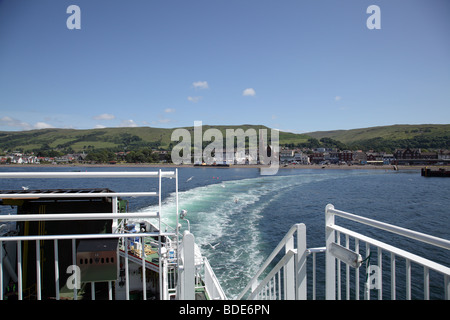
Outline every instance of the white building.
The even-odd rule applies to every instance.
[[[309,156],[300,151],[297,151],[294,156],[294,161],[295,161],[300,164],[310,164]]]

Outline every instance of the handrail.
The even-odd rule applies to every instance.
[[[20,192],[16,193],[12,193],[0,194],[0,199],[11,199],[18,200],[23,199],[46,198],[97,198],[120,197],[139,197],[154,196],[158,196],[158,193],[154,192],[113,192],[91,193],[25,193]]]
[[[159,190],[155,192],[114,192],[107,189],[92,189],[87,192],[83,189],[61,192],[61,190],[11,190],[0,192],[0,199],[16,200],[51,199],[62,199],[75,198],[79,199],[104,198],[112,198],[112,213],[88,213],[34,214],[0,215],[0,222],[21,221],[54,221],[101,220],[140,219],[159,218],[159,227],[157,232],[123,233],[114,233],[91,234],[32,235],[20,236],[0,236],[0,243],[17,241],[18,253],[23,241],[33,241],[55,240],[55,261],[57,261],[57,246],[58,240],[72,240],[72,258],[74,262],[75,239],[116,239],[141,237],[139,238],[158,237],[158,252],[162,253],[161,237],[178,237],[178,229],[174,232],[162,232],[161,225],[161,201],[162,191],[161,178],[175,178],[176,186],[176,192],[178,192],[178,170],[170,171],[164,171],[160,169],[156,171],[138,171],[124,172],[120,171],[88,172],[0,172],[0,179],[81,179],[98,178],[102,179],[113,178],[159,178]],[[118,213],[118,204],[116,200],[120,197],[154,197],[159,196],[159,210],[152,212]],[[160,300],[163,296],[162,262],[159,266]],[[125,268],[127,274],[126,279],[126,299],[129,299],[128,270],[128,257],[126,257]],[[38,299],[40,299],[40,273],[38,269],[37,273],[38,289]],[[36,245],[37,268],[40,268],[38,251],[41,249]],[[143,297],[145,300],[145,272],[142,280],[144,291]],[[19,298],[22,299],[21,280],[19,280]],[[2,287],[0,278],[0,296],[2,296]],[[20,254],[18,260],[18,265],[22,263]],[[0,266],[0,277],[3,271]],[[146,260],[142,259],[143,266]],[[110,299],[112,297],[110,288]],[[73,293],[76,295],[76,288]]]
[[[45,240],[61,240],[84,239],[99,239],[118,238],[151,237],[162,236],[160,237],[169,236],[175,236],[175,233],[164,233],[150,232],[148,233],[117,233],[95,234],[79,234],[57,235],[45,235],[23,236],[14,236],[0,237],[0,241],[22,241]]]
[[[54,221],[77,220],[98,220],[121,219],[152,218],[159,217],[159,214],[156,212],[148,212],[144,213],[80,213],[75,213],[53,214],[31,214],[9,215],[0,215],[0,221]]]
[[[336,210],[332,204],[328,204],[325,209],[326,235],[326,242],[327,246],[326,257],[326,270],[325,274],[326,290],[325,295],[326,299],[336,299],[336,293],[338,299],[341,299],[342,291],[341,272],[340,267],[336,268],[336,259],[330,252],[330,246],[340,242],[340,235],[345,235],[346,239],[346,245],[349,245],[350,238],[354,239],[355,243],[355,251],[359,253],[359,241],[366,242],[366,254],[370,258],[371,251],[370,246],[374,246],[377,248],[376,253],[378,264],[379,271],[375,271],[376,282],[372,288],[372,283],[366,282],[364,295],[365,299],[370,299],[370,290],[374,289],[378,289],[378,299],[383,299],[382,273],[383,274],[382,252],[390,252],[391,299],[396,300],[396,278],[395,257],[402,257],[406,262],[406,272],[405,293],[406,299],[410,300],[412,296],[411,263],[417,264],[423,266],[423,287],[424,299],[430,299],[430,281],[429,270],[433,270],[444,276],[444,287],[445,299],[449,299],[450,293],[450,268],[399,248],[358,233],[340,226],[335,223],[335,216],[339,216],[345,219],[354,221],[377,229],[382,230],[440,248],[450,251],[450,241],[448,240],[367,218],[339,210]],[[345,278],[347,279],[346,290],[346,297],[350,300],[349,265],[347,265]],[[359,287],[360,283],[356,280],[355,298],[359,300]],[[355,269],[356,274],[355,278],[359,280],[359,270]],[[371,269],[367,266],[368,275]]]
[[[282,249],[285,248],[287,253],[288,250],[292,250],[294,251],[298,249],[288,248],[288,242],[292,240],[295,233],[298,233],[301,228],[305,226],[303,225],[305,224],[299,223],[293,225],[269,256],[266,260],[262,265],[255,275],[249,282],[247,285],[237,297],[238,300],[242,299],[243,297],[269,265]],[[300,251],[299,255],[303,255]]]
[[[341,233],[363,241],[384,249],[390,252],[395,253],[396,256],[411,260],[417,263],[439,272],[450,275],[450,268],[430,260],[404,250],[374,239],[363,235],[348,229],[338,226],[333,226],[332,229]]]
[[[160,176],[166,178],[176,178],[176,171],[148,171],[114,172],[108,171],[110,172],[0,172],[0,179],[23,178],[90,178],[157,178]]]
[[[326,252],[326,247],[319,247],[315,248],[308,248],[307,250],[308,254],[317,253],[321,253]]]
[[[263,272],[272,261],[283,248],[286,244],[288,240],[292,237],[297,230],[297,226],[300,224],[294,224],[290,229],[269,256],[252,279],[251,279],[247,285],[242,291],[237,298],[239,301],[251,287],[253,284]]]
[[[326,206],[326,212],[336,215],[364,224],[380,229],[394,233],[416,240],[446,249],[450,251],[450,240],[440,238],[419,232],[407,229],[386,223],[363,217],[339,210],[334,209],[334,206],[330,204]]]
[[[251,300],[255,298],[256,296],[264,286],[266,286],[276,273],[280,271],[283,266],[297,253],[293,250],[289,250],[275,266],[271,271],[262,281],[257,287],[251,294],[248,299]]]
[[[220,284],[207,258],[205,256],[203,260],[205,271],[205,287],[210,298],[213,299],[220,298],[220,300],[227,300],[226,294],[225,293],[220,285]],[[211,288],[210,288],[210,284],[214,286],[215,287]],[[211,284],[209,280],[213,281],[212,282]],[[214,294],[217,293],[218,297]],[[211,289],[214,291],[212,292],[211,293]]]

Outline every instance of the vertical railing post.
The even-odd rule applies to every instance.
[[[328,211],[334,209],[334,205],[328,204],[325,209],[325,217],[326,239],[326,249],[327,247],[326,254],[326,296],[325,294],[327,300],[335,300],[336,296],[335,284],[336,280],[335,268],[335,259],[329,251],[329,246],[335,242],[335,235],[334,231],[330,227],[334,226],[334,214]]]
[[[36,249],[35,247],[36,253],[36,292],[37,300],[41,300],[41,266],[40,247],[40,240],[36,240]]]
[[[143,295],[143,299],[144,301],[147,300],[146,280],[146,265],[145,246],[145,239],[144,237],[140,237],[141,247],[141,252],[142,270],[142,277]]]
[[[55,278],[55,294],[56,300],[60,300],[60,296],[59,279],[59,263],[58,244],[58,240],[56,239],[54,239],[54,258]]]
[[[284,267],[284,295],[285,300],[295,300],[295,259],[290,259],[286,264]],[[294,240],[293,235],[286,241],[285,246],[285,253],[287,253],[291,250],[294,250]]]
[[[109,300],[112,300],[113,296],[112,286],[112,282],[110,281],[108,281],[108,288]]]
[[[17,243],[17,268],[18,288],[18,300],[22,300],[23,298],[23,284],[22,273],[23,275],[22,268],[22,241],[18,240]]]
[[[395,272],[396,268],[395,255],[394,253],[391,253],[391,300],[396,300],[396,281]]]
[[[162,270],[163,270],[162,281],[163,282],[161,286],[162,288],[162,300],[168,300],[169,298],[168,289],[169,291],[169,280],[170,280],[168,276],[168,264],[167,259],[164,258],[164,255],[161,255],[160,258],[160,262]]]
[[[160,296],[160,300],[163,300],[164,291],[163,282],[163,278],[162,257],[162,244],[161,246],[162,241],[161,236],[160,234],[158,237],[158,251],[160,259],[159,266],[159,278]],[[161,202],[162,190],[161,181],[162,173],[161,169],[159,169],[158,178],[158,183],[159,187],[158,192],[158,232],[161,234],[161,222],[162,206]]]
[[[129,277],[128,252],[129,239],[128,237],[124,237],[124,249],[125,255],[124,259],[125,271],[125,299],[128,300],[129,300],[130,296],[129,295]]]
[[[195,240],[193,235],[186,230],[183,237],[183,252],[182,256],[183,268],[180,279],[181,283],[180,282],[181,296],[181,300],[195,300],[195,253],[194,244]]]
[[[411,261],[408,259],[406,259],[406,296],[406,300],[411,300]]]
[[[297,300],[307,300],[307,274],[306,269],[307,265],[306,260],[307,262],[307,255],[306,232],[306,226],[303,224],[297,224],[297,253],[296,257],[297,271],[296,284],[297,292]]]
[[[73,288],[73,300],[77,300],[78,298],[78,292],[77,290],[80,286],[80,282],[79,284],[80,277],[76,276],[75,277],[75,282]],[[74,239],[72,239],[72,265],[75,266],[76,266],[76,240]],[[77,270],[73,271],[76,272],[76,271]]]
[[[112,213],[118,213],[118,197],[112,197]],[[118,219],[113,219],[112,222],[112,232],[115,233],[117,232],[118,224]]]

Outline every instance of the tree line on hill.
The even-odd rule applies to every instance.
[[[89,132],[70,140],[71,136],[66,136],[58,131],[58,138],[64,141],[55,146],[50,146],[50,141],[54,141],[56,135],[43,137],[46,131],[38,131],[34,132],[24,132],[11,135],[7,133],[0,133],[1,142],[0,146],[1,150],[10,152],[17,151],[24,153],[32,153],[40,157],[53,158],[84,151],[87,155],[85,160],[94,162],[103,163],[114,161],[123,161],[131,163],[150,162],[157,162],[161,160],[159,153],[151,150],[167,151],[170,156],[171,149],[179,142],[173,141],[165,145],[162,136],[158,134],[153,135],[159,140],[149,141],[133,133],[123,132],[116,135],[107,135],[102,131]],[[357,150],[394,153],[396,149],[417,148],[432,150],[450,149],[450,135],[448,131],[433,132],[429,129],[424,129],[421,134],[402,139],[393,139],[378,137],[362,140],[346,144],[336,139],[325,137],[318,139],[310,137],[305,140],[305,136],[293,143],[284,143],[280,140],[280,147],[309,149],[324,148],[332,148],[340,150]],[[28,145],[26,144],[35,146],[30,151],[15,147]],[[203,141],[203,148],[210,144],[210,141]],[[419,133],[418,129],[409,133]],[[81,150],[78,146],[85,144]]]
[[[148,148],[143,148],[143,149],[127,152],[129,153],[123,153],[123,155],[118,155],[118,154],[108,150],[103,150],[91,152],[86,156],[85,160],[90,162],[105,163],[115,161],[119,159],[128,163],[155,163],[160,162],[160,158],[158,153],[154,152]]]
[[[373,139],[362,140],[349,144],[345,144],[337,140],[326,137],[319,140],[315,138],[310,138],[307,142],[295,144],[291,143],[283,146],[292,148],[295,147],[312,149],[321,147],[326,148],[335,148],[341,150],[372,150],[376,152],[381,152],[392,153],[397,149],[415,148],[428,149],[450,149],[450,135],[444,136],[418,136],[408,139],[401,139],[397,140],[385,139],[381,137],[371,138]]]

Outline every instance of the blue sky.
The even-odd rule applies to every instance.
[[[137,1],[93,0],[49,1],[0,0],[0,130],[26,130],[50,127],[83,129],[100,127],[143,126],[170,128],[193,125],[197,120],[210,125],[262,124],[285,131],[306,132],[321,130],[347,129],[394,124],[450,123],[450,2],[446,0],[342,0],[238,0],[155,0]],[[69,30],[65,23],[70,16],[65,9],[73,3],[81,8],[81,30]],[[365,12],[370,5],[377,5],[381,10],[381,30],[369,30],[365,22],[371,15]]]

